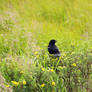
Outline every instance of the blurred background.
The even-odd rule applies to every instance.
[[[77,43],[81,43],[83,41],[88,41],[90,38],[91,40],[92,30],[91,24],[92,26],[92,17],[91,19],[92,13],[92,1],[90,0],[53,0],[45,0],[47,1],[39,0],[20,0],[22,1],[16,0],[0,0],[0,30],[1,28],[0,32],[3,33],[14,31],[15,34],[19,34],[20,32],[21,31],[22,33],[25,31],[29,34],[28,32],[32,32],[31,33],[37,41],[40,46],[44,45],[43,43],[47,44],[50,39],[54,39],[59,40],[59,44],[65,42],[69,43],[72,41]],[[2,23],[6,21],[8,21],[4,24]],[[7,29],[4,28],[7,27]],[[20,30],[25,30],[23,31]],[[4,25],[6,26],[3,26]],[[31,40],[31,37],[30,38]]]

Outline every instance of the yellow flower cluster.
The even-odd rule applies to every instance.
[[[10,81],[16,86],[20,85],[19,84],[19,82],[14,81]]]
[[[41,83],[41,87],[45,87],[45,86],[44,82],[42,85]]]
[[[26,85],[26,81],[24,80],[23,79],[23,84]]]
[[[53,80],[52,85],[53,86],[57,85],[56,84]]]
[[[76,63],[73,63],[72,66],[76,67],[77,66]]]
[[[42,71],[45,71],[44,67],[43,69],[42,67]]]
[[[50,69],[49,72],[54,72],[54,70],[52,69]]]
[[[24,72],[25,71],[20,71],[20,74],[23,74]]]
[[[53,86],[56,86],[56,83],[54,81],[50,84]],[[45,86],[44,82],[42,85],[41,83],[41,87],[45,87]]]
[[[5,85],[7,88],[11,86],[9,85]]]

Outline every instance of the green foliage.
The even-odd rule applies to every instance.
[[[92,27],[91,28],[92,23],[92,9],[91,5],[92,1],[90,0],[80,0],[53,0],[45,0],[47,1],[39,0],[20,0],[22,1],[16,0],[9,0],[3,1],[5,0],[0,0],[0,54],[0,71],[5,80],[6,87],[12,87],[13,91],[14,92],[58,92],[87,92],[92,91],[92,58],[92,31],[91,33]],[[57,41],[56,45],[59,47],[61,53],[61,57],[60,58],[56,58],[49,54],[47,50],[48,42],[52,39],[56,39]]]

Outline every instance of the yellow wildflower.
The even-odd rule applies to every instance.
[[[24,80],[23,79],[23,84],[26,85],[26,81]]]
[[[9,85],[5,85],[7,88],[11,86]]]
[[[44,67],[43,69],[42,67],[42,71],[45,71]]]
[[[16,86],[20,85],[19,84],[19,82],[14,81],[10,81]]]
[[[49,72],[54,72],[54,70],[52,69],[50,69]]]
[[[77,66],[76,63],[73,63],[72,66],[76,67]]]
[[[45,87],[45,86],[44,82],[42,85],[41,83],[41,87]]]
[[[23,72],[25,71],[20,71],[21,74],[25,73]]]
[[[52,82],[52,86],[55,86],[56,85],[54,81]]]

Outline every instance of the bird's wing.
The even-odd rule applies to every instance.
[[[54,51],[55,52],[54,55],[56,57],[60,57],[61,55],[61,54],[58,48],[57,47],[56,45]]]
[[[48,50],[50,54],[54,54],[55,58],[57,56],[61,56],[60,52],[57,46],[55,45],[51,46],[48,46]]]
[[[60,52],[58,48],[56,47],[58,46],[54,46],[54,49],[53,49],[55,53],[56,54],[60,54]]]

